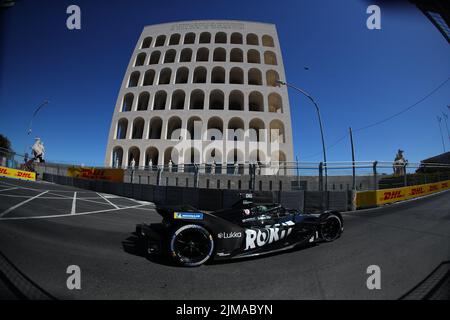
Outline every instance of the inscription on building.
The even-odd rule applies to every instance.
[[[197,22],[193,23],[186,23],[174,24],[172,25],[170,30],[173,31],[196,30],[215,29],[222,30],[226,29],[233,30],[244,30],[245,28],[245,24],[241,23],[225,22]]]

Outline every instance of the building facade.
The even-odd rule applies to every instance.
[[[277,85],[276,80],[285,80],[283,61],[275,25],[271,24],[239,21],[190,21],[154,25],[145,27],[136,45],[123,79],[112,119],[105,158],[105,165],[117,167],[193,163],[212,163],[284,162],[293,160],[293,148],[289,100],[286,87]]]

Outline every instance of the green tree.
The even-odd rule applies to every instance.
[[[3,148],[9,150],[13,151],[11,149],[11,143],[7,137],[1,134],[0,135],[0,148]]]

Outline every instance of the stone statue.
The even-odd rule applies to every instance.
[[[131,168],[134,169],[135,167],[135,165],[136,163],[134,158],[133,157],[130,163]]]
[[[394,162],[393,168],[394,172],[394,175],[404,175],[405,173],[405,165],[408,161],[405,159],[403,155],[404,151],[400,149],[399,149],[395,157]]]
[[[213,162],[211,166],[211,174],[215,174],[216,170],[216,162],[214,159]]]
[[[43,158],[45,150],[43,142],[39,139],[41,138],[35,138],[35,142],[32,147],[33,157],[33,161],[44,162],[46,161]]]

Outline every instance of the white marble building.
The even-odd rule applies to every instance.
[[[277,86],[276,79],[286,80],[280,46],[275,25],[271,24],[240,21],[211,21],[207,20],[169,23],[146,26],[137,43],[122,82],[112,118],[105,158],[105,166],[129,166],[134,158],[135,166],[141,166],[172,163],[228,163],[293,161],[293,147],[289,101],[286,86]],[[267,149],[265,142],[278,142],[279,150]],[[179,144],[183,142],[183,150],[178,149]]]

